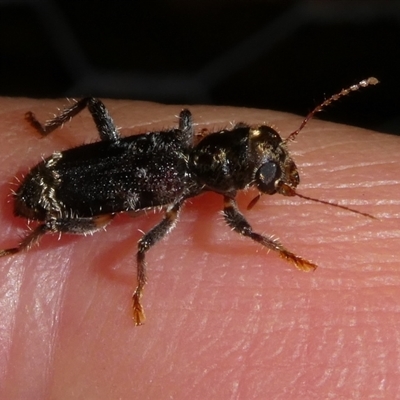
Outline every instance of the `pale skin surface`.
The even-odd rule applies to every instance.
[[[263,197],[251,212],[244,209],[256,192],[249,192],[239,196],[239,205],[256,231],[277,236],[289,250],[318,264],[319,268],[313,273],[304,273],[229,229],[218,212],[222,207],[222,197],[208,193],[186,204],[175,230],[147,254],[149,282],[142,297],[148,320],[144,326],[135,327],[131,318],[130,298],[135,284],[135,256],[137,240],[161,218],[160,214],[135,219],[125,216],[117,217],[106,231],[91,237],[69,236],[49,236],[29,252],[0,260],[0,398],[15,399],[311,399],[386,399],[400,397],[400,263],[399,259],[400,227],[399,160],[400,138],[315,120],[304,129],[290,148],[302,176],[298,192],[321,199],[336,201],[376,216],[375,220],[332,207],[277,195]],[[12,217],[12,203],[7,200],[14,181],[51,152],[98,139],[88,111],[43,140],[24,121],[23,114],[31,109],[42,122],[67,101],[41,101],[26,99],[0,99],[0,132],[2,140],[0,178],[1,248],[14,246],[26,227],[25,220]],[[181,107],[122,101],[104,101],[117,125],[126,134],[176,126]],[[195,106],[190,108],[198,128],[223,128],[231,122],[272,123],[284,138],[301,124],[301,117],[271,111]],[[346,107],[346,98],[337,106]]]

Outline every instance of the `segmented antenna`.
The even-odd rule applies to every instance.
[[[308,122],[309,120],[313,118],[315,114],[331,104],[331,103],[336,101],[345,96],[346,96],[352,92],[354,92],[371,85],[375,85],[379,83],[378,79],[374,77],[370,77],[363,80],[358,83],[347,88],[343,89],[338,93],[333,95],[316,107],[307,115],[298,129],[290,134],[284,141],[287,142],[295,139],[295,138]]]
[[[297,130],[291,133],[284,141],[285,143],[294,139],[305,126],[308,122],[315,114],[331,104],[332,102],[336,101],[352,92],[354,92],[371,85],[375,85],[379,83],[378,79],[374,77],[370,77],[363,80],[356,84],[342,90],[338,93],[333,95],[312,110],[305,118]],[[337,207],[355,213],[374,219],[377,218],[367,213],[364,213],[349,207],[326,201],[313,198],[297,193],[295,189],[285,184],[285,196],[296,196],[308,200]],[[247,207],[250,211],[257,203],[260,199],[262,194],[260,192],[256,197],[251,200]]]
[[[289,186],[285,185],[285,196],[296,196],[303,199],[328,205],[340,208],[363,216],[368,217],[372,219],[378,219],[370,214],[362,212],[352,208],[332,202],[318,199],[300,194],[293,188]],[[251,210],[257,203],[261,199],[261,194],[259,194],[250,201],[247,207],[247,210]]]
[[[295,196],[308,200],[340,208],[363,216],[368,217],[372,219],[377,219],[377,218],[370,214],[362,212],[352,208],[332,202],[318,199],[300,194],[293,188],[292,188],[288,186],[287,185],[286,190],[288,196]]]

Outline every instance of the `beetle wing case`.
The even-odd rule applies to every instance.
[[[15,194],[15,215],[42,221],[49,215],[64,218],[72,214],[81,217],[90,217],[102,214],[137,210],[170,204],[187,189],[191,180],[188,164],[187,149],[177,137],[175,130],[165,132],[156,132],[123,138],[115,143],[102,141],[70,149],[53,155],[40,163],[30,171]]]

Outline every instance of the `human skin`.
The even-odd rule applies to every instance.
[[[48,235],[31,251],[0,259],[0,399],[326,399],[398,398],[400,394],[400,265],[399,257],[400,229],[399,159],[400,138],[313,119],[289,147],[300,173],[298,193],[339,203],[373,215],[376,220],[334,207],[282,195],[263,196],[250,212],[245,208],[257,193],[251,190],[238,196],[239,206],[256,232],[275,236],[291,251],[316,263],[320,267],[313,273],[302,272],[273,253],[231,231],[221,216],[222,198],[215,194],[205,194],[187,202],[174,231],[147,253],[148,280],[143,299],[147,319],[145,325],[135,328],[131,316],[131,295],[135,285],[135,252],[138,239],[161,219],[162,213],[152,213],[142,217],[119,216],[104,230],[92,236]],[[41,159],[55,151],[97,140],[96,130],[88,112],[84,111],[61,129],[43,139],[24,121],[23,114],[31,109],[42,122],[66,104],[65,100],[4,99],[0,100],[0,126],[1,148],[0,188],[1,248],[14,247],[26,229],[26,220],[13,217],[9,194],[16,181]],[[285,137],[299,126],[302,117],[272,111],[223,107],[190,106],[197,129],[217,130],[239,121],[255,124],[270,123]],[[127,135],[176,126],[180,107],[141,102],[105,100],[106,105],[123,135]],[[339,106],[347,107],[344,99]]]

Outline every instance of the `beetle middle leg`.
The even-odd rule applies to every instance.
[[[303,271],[311,271],[316,269],[317,265],[296,255],[288,250],[278,241],[255,232],[245,218],[238,209],[235,200],[227,196],[224,196],[224,217],[228,225],[237,232],[244,236],[248,237],[267,248],[278,252],[282,258],[293,263],[297,268]]]
[[[70,107],[65,109],[57,116],[47,121],[43,124],[38,121],[34,113],[28,111],[25,115],[25,118],[29,124],[35,128],[42,136],[46,136],[65,123],[69,121],[86,107],[88,107],[89,112],[90,112],[95,123],[101,140],[114,142],[120,139],[120,135],[106,107],[99,99],[91,97],[87,97],[78,101]]]
[[[183,201],[175,204],[170,208],[168,208],[162,221],[160,222],[142,237],[138,242],[137,263],[137,286],[132,297],[133,301],[133,318],[136,325],[142,325],[145,320],[145,314],[140,300],[143,294],[144,287],[147,281],[146,270],[145,253],[157,242],[170,232],[175,226]]]

